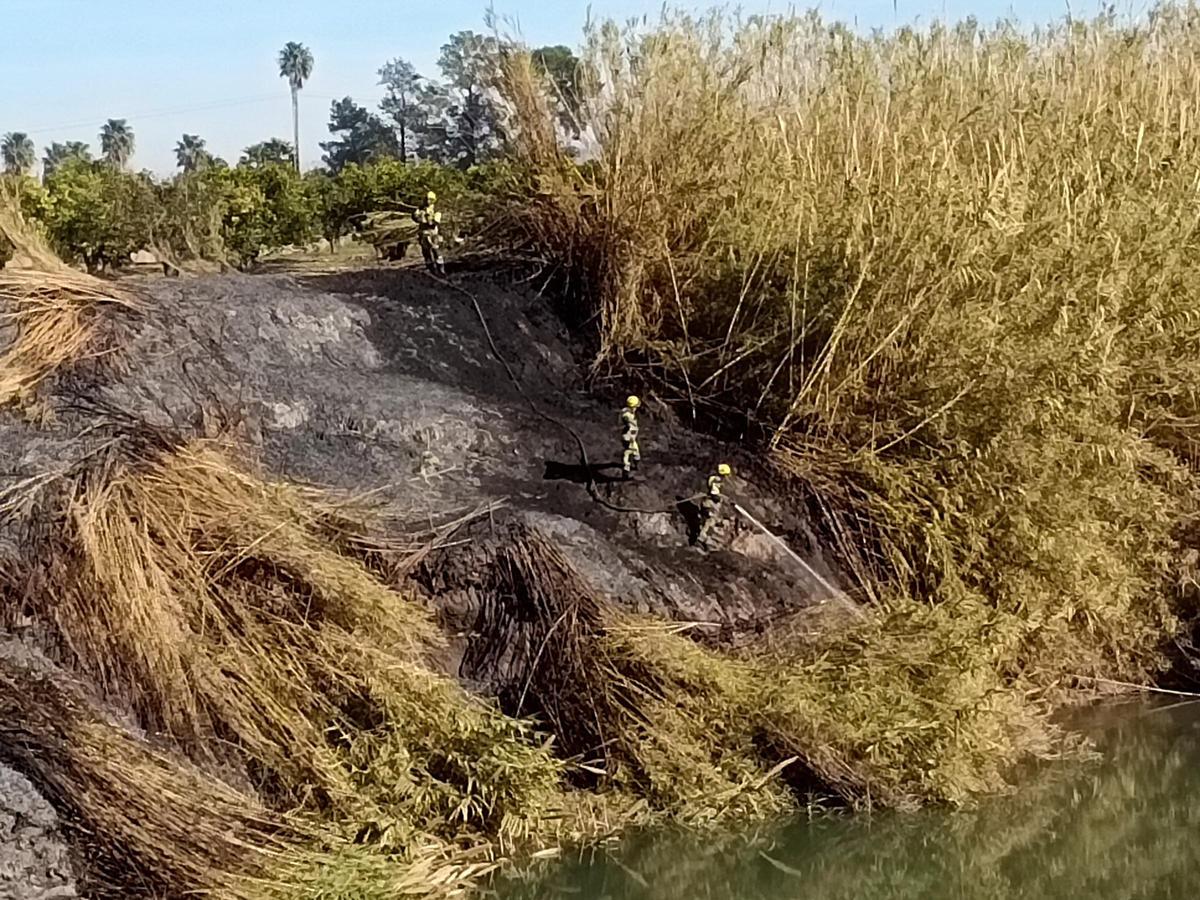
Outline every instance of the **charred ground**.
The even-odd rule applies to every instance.
[[[588,383],[585,357],[543,297],[504,269],[454,274],[452,287],[407,267],[374,270],[145,280],[137,282],[144,306],[107,319],[96,352],[14,411],[0,412],[0,489],[55,478],[106,452],[116,432],[149,428],[185,438],[221,437],[258,462],[268,477],[372,495],[399,533],[424,533],[482,509],[404,578],[432,608],[450,641],[435,663],[477,692],[495,695],[509,714],[555,716],[554,699],[513,697],[512,677],[496,649],[495,612],[485,601],[499,589],[493,574],[509,565],[514,541],[528,535],[560,555],[572,588],[620,609],[680,622],[702,643],[733,644],[805,609],[829,610],[827,592],[773,543],[726,512],[712,552],[690,547],[688,503],[718,460],[732,460],[739,474],[732,494],[830,580],[836,581],[805,521],[756,484],[754,461],[682,425],[670,407],[647,396],[641,476],[627,484],[617,479],[617,403],[628,387]],[[41,885],[28,896],[68,896],[73,889],[54,815],[21,776],[3,768],[1,884]],[[18,672],[36,658],[42,674],[54,669],[39,653],[56,654],[40,622],[16,618],[2,659]],[[17,570],[28,537],[11,511],[0,537],[0,566]],[[492,333],[493,351],[470,298],[474,297]],[[72,697],[92,691],[66,678]],[[575,436],[585,445],[590,469],[584,469]],[[519,386],[507,374],[496,352],[510,364]]]
[[[390,503],[389,515],[418,527],[485,504],[497,506],[479,538],[512,516],[551,533],[600,590],[630,609],[688,621],[733,625],[797,610],[823,591],[774,545],[728,511],[715,550],[708,554],[689,546],[688,504],[719,459],[736,464],[735,497],[832,579],[805,521],[755,484],[756,468],[750,457],[684,427],[670,408],[650,397],[642,417],[644,465],[635,482],[619,481],[617,412],[621,385],[599,395],[588,388],[584,360],[546,301],[502,271],[459,274],[455,283],[476,296],[497,344],[521,383],[518,391],[493,353],[468,298],[414,269],[387,269],[317,275],[225,276],[148,282],[148,309],[122,336],[119,370],[65,382],[50,405],[55,421],[49,428],[7,417],[2,465],[8,479],[37,475],[55,458],[70,459],[83,433],[107,410],[160,427],[200,434],[232,433],[255,452],[272,475],[356,492],[376,492]],[[655,512],[619,513],[591,499],[572,430],[585,444],[599,495],[613,505]]]

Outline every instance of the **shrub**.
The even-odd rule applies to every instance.
[[[144,247],[150,230],[155,199],[152,182],[148,175],[128,173],[102,163],[72,160],[56,168],[46,179],[45,196],[37,213],[59,255],[65,259],[84,263],[88,270],[93,272],[128,263],[132,254]]]

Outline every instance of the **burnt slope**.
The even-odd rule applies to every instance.
[[[501,353],[508,359],[525,393],[518,391],[492,353],[469,298],[415,269],[384,269],[308,276],[226,274],[190,280],[153,279],[144,285],[151,302],[122,349],[123,368],[83,382],[68,380],[57,387],[55,423],[35,426],[4,413],[0,420],[0,470],[10,479],[46,471],[77,452],[77,436],[96,418],[78,405],[112,407],[149,423],[205,434],[229,429],[259,452],[268,471],[282,477],[358,491],[380,491],[397,517],[420,525],[487,502],[505,502],[497,516],[516,516],[552,535],[580,570],[615,601],[635,611],[717,625],[762,620],[802,607],[825,593],[802,568],[727,510],[712,553],[688,546],[688,522],[674,504],[697,493],[716,461],[729,458],[739,472],[732,494],[774,530],[805,541],[794,548],[832,579],[804,523],[753,482],[751,461],[679,425],[667,407],[649,398],[642,419],[643,467],[636,483],[614,483],[619,447],[615,405],[588,394],[569,335],[541,297],[488,273],[456,276],[456,283],[477,297]],[[616,506],[662,511],[651,514],[617,513],[589,497],[574,437],[532,411],[528,402],[576,432],[587,446],[601,496]]]

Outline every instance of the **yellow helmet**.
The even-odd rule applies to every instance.
[[[717,471],[720,476],[725,477],[731,476],[732,470],[730,466],[726,463],[722,463],[717,466]]]
[[[436,202],[437,198],[437,193],[431,190],[427,194],[427,201],[430,203]]]
[[[628,408],[635,409],[640,406],[640,399],[635,395],[631,395],[627,397],[626,404]]]

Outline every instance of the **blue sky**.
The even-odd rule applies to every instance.
[[[302,93],[301,119],[302,153],[306,166],[318,160],[332,98],[348,95],[373,105],[382,94],[375,72],[384,61],[397,56],[409,59],[425,74],[434,74],[438,50],[449,33],[467,28],[482,31],[487,0],[254,0],[181,3],[168,0],[0,0],[4,34],[0,43],[0,132],[29,131],[40,151],[51,140],[84,140],[96,145],[100,123],[109,117],[130,119],[138,141],[134,164],[164,174],[174,169],[173,146],[183,132],[199,133],[216,153],[234,161],[244,146],[270,136],[290,137],[290,109],[287,86],[277,75],[276,54],[285,41],[296,40],[309,45],[316,59],[313,77]],[[1042,23],[1066,14],[1065,0],[894,0],[832,0],[818,5],[827,18],[855,21],[863,28],[975,15],[986,22],[1011,14],[1028,23]],[[524,38],[532,45],[559,43],[576,46],[590,6],[594,18],[655,15],[663,4],[654,0],[494,0],[497,13],[517,20]],[[785,11],[790,4],[776,0],[742,0],[744,12]],[[1096,8],[1094,0],[1072,4],[1077,15]],[[703,9],[715,4],[682,1],[670,5]]]

